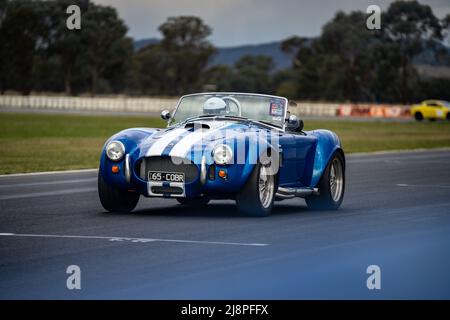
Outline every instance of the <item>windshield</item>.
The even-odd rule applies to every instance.
[[[446,107],[450,108],[450,102],[444,101],[442,101],[442,104]]]
[[[172,119],[171,124],[175,124],[183,121],[189,118],[205,115],[220,116],[237,116],[259,121],[263,121],[280,128],[283,127],[285,114],[287,105],[287,99],[280,97],[251,94],[223,93],[208,93],[206,94],[200,94],[190,95],[182,97],[174,114]]]

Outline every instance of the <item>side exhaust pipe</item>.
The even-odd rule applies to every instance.
[[[318,195],[319,193],[318,188],[287,188],[279,187],[275,197],[279,199],[277,200],[291,199],[295,197],[305,198],[306,197],[310,195]]]

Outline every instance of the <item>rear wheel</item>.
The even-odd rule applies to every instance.
[[[450,113],[449,111],[446,115],[446,120],[450,121]]]
[[[116,188],[106,183],[103,178],[99,171],[98,178],[98,192],[101,203],[104,209],[110,212],[129,212],[133,210],[136,206],[139,200],[139,194]]]
[[[273,207],[276,189],[276,177],[272,172],[270,163],[265,165],[261,164],[257,164],[243,188],[236,196],[236,200],[239,211],[248,216],[260,217],[269,215]]]
[[[206,197],[198,197],[196,198],[190,198],[192,199],[186,198],[176,198],[177,201],[182,205],[196,207],[203,207],[207,205],[209,203],[210,199]]]
[[[418,121],[422,121],[423,119],[423,114],[421,112],[417,112],[414,114],[414,118]]]
[[[345,188],[345,173],[344,160],[342,154],[338,152],[334,154],[334,155],[328,165],[318,185],[319,195],[313,195],[309,196],[305,199],[307,204],[310,209],[319,210],[337,210],[340,206],[343,200]]]

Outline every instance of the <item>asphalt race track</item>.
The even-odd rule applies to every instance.
[[[273,214],[266,218],[249,218],[239,216],[232,201],[214,201],[205,209],[187,209],[172,200],[143,198],[133,214],[108,214],[103,211],[96,195],[96,171],[0,177],[0,299],[39,298],[74,299],[81,298],[220,299],[377,298],[450,298],[450,150],[396,153],[349,156],[347,163],[347,190],[342,208],[336,212],[315,212],[308,210],[302,198],[277,203]],[[81,267],[81,290],[68,290],[66,269],[70,264]],[[368,265],[378,265],[381,269],[381,290],[369,290],[366,285]]]

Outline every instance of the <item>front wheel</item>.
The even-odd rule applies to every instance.
[[[139,194],[130,192],[116,188],[107,184],[99,171],[98,176],[98,192],[101,203],[104,209],[110,212],[129,212],[133,210],[136,206],[139,200]]]
[[[422,113],[420,112],[416,112],[414,115],[415,120],[420,121],[422,121],[424,118]]]
[[[276,177],[272,172],[271,167],[270,169],[271,163],[265,165],[261,164],[257,164],[243,188],[236,196],[236,200],[239,211],[248,216],[260,217],[270,215],[273,206],[276,189]]]
[[[341,153],[337,152],[333,156],[326,169],[318,185],[319,195],[313,195],[306,197],[306,203],[310,209],[319,210],[337,210],[340,206],[343,200],[345,188],[345,172],[344,159]]]

